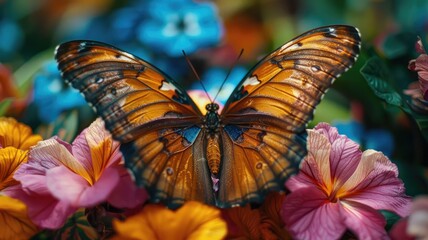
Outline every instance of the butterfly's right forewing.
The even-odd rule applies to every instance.
[[[306,155],[305,134],[306,124],[312,119],[315,108],[327,90],[338,76],[352,66],[359,52],[361,40],[358,30],[351,26],[334,25],[315,29],[305,33],[285,44],[264,58],[250,71],[233,92],[225,106],[221,116],[222,122],[225,126],[222,135],[224,150],[223,162],[221,172],[219,192],[219,202],[221,206],[241,205],[246,202],[260,202],[268,191],[283,189],[284,181],[298,170],[300,160]]]

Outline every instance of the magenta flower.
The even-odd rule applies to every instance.
[[[420,37],[416,43],[415,49],[416,47],[416,52],[420,54],[417,58],[410,61],[408,66],[409,70],[416,71],[418,75],[418,81],[413,82],[409,85],[409,89],[404,90],[404,94],[405,94],[411,97],[411,106],[415,111],[423,113],[428,113],[428,56],[426,52],[422,43]]]
[[[419,38],[417,42],[415,47],[416,51],[420,54],[417,58],[410,61],[408,67],[410,70],[415,71],[418,73],[418,79],[419,81],[421,94],[424,100],[428,100],[428,56],[426,52],[422,43],[422,40]]]
[[[399,220],[392,228],[389,233],[392,240],[397,240],[422,239],[428,239],[428,196],[422,195],[415,198],[412,203],[411,214],[407,217]]]
[[[123,159],[119,149],[119,143],[114,141],[109,133],[104,128],[102,120],[97,120],[86,129],[74,140],[73,144],[69,144],[56,137],[40,142],[30,150],[28,163],[21,165],[13,177],[21,182],[22,192],[18,191],[13,195],[27,204],[30,217],[37,225],[47,228],[57,228],[63,225],[68,216],[80,207],[91,207],[104,202],[108,202],[118,208],[133,208],[145,201],[147,196],[144,190],[137,188],[123,164]]]
[[[343,135],[339,135],[336,128],[332,127],[325,123],[320,123],[313,129],[308,131],[308,153],[302,163],[300,173],[286,182],[286,186],[291,192],[285,199],[281,214],[286,225],[293,236],[298,239],[339,239],[347,229],[351,231],[360,239],[380,239],[387,238],[387,234],[384,228],[386,222],[383,216],[377,210],[388,210],[403,216],[409,214],[410,200],[405,194],[404,185],[398,177],[397,167],[386,157],[382,153],[371,150],[361,152],[357,144]]]

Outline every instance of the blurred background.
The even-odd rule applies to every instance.
[[[65,85],[61,79],[54,60],[54,49],[59,43],[77,39],[102,41],[129,52],[152,63],[189,90],[200,90],[201,86],[187,64],[182,53],[184,49],[211,95],[215,95],[242,48],[244,53],[232,70],[224,89],[219,95],[219,101],[224,103],[232,90],[254,64],[264,56],[291,39],[310,29],[331,24],[347,24],[360,28],[363,42],[361,54],[353,68],[337,80],[318,108],[310,127],[321,121],[328,122],[338,127],[340,132],[360,143],[363,149],[370,148],[383,152],[397,164],[410,196],[428,193],[427,183],[428,169],[425,111],[415,111],[411,106],[412,98],[404,93],[411,83],[418,80],[417,73],[408,70],[408,62],[418,56],[415,47],[418,35],[425,44],[428,32],[428,0],[329,0],[310,1],[274,0],[220,0],[216,1],[166,0],[123,1],[103,0],[0,0],[0,115],[14,117],[30,126],[45,138],[56,134],[69,141],[82,129],[88,126],[95,116],[79,93]],[[368,66],[372,67],[384,83],[370,81],[370,77],[360,73],[361,69]],[[393,105],[381,93],[390,93],[400,99],[400,103]],[[200,92],[196,91],[191,94],[197,97]]]

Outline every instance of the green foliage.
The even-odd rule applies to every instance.
[[[389,73],[387,68],[380,58],[376,57],[371,57],[373,58],[368,59],[365,64],[361,70],[361,74],[362,74],[373,91],[377,96],[386,102],[392,105],[399,107],[404,107],[403,101],[401,97],[392,87],[388,82],[390,78]]]
[[[12,103],[12,99],[8,98],[7,99],[3,99],[0,103],[0,116],[4,116],[7,111]]]
[[[45,139],[49,138],[55,135],[59,137],[63,140],[68,142],[72,142],[77,133],[78,127],[78,114],[76,110],[72,110],[74,111],[69,111],[65,112],[58,117],[55,121],[47,125],[40,125],[38,129],[37,128],[37,133],[41,135]]]
[[[100,239],[95,229],[91,226],[86,217],[84,209],[80,209],[70,217],[61,229],[55,230],[46,230],[39,233],[31,238],[33,240],[62,239],[90,240]]]
[[[378,57],[374,56],[367,61],[361,70],[361,73],[366,80],[368,84],[376,95],[377,96],[388,104],[398,107],[412,117],[417,124],[423,136],[428,140],[428,115],[422,115],[411,108],[402,93],[398,93],[394,88],[390,82],[394,79],[392,75],[391,77],[390,70],[384,62]]]

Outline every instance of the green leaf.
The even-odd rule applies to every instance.
[[[12,103],[12,99],[10,98],[9,98],[2,100],[0,103],[0,116],[4,116],[6,112],[9,108]]]
[[[68,220],[64,226],[56,232],[56,239],[80,239],[84,240],[99,239],[98,235],[96,231],[90,224],[87,219],[85,215],[85,209],[80,209],[72,216]]]
[[[395,91],[391,85],[388,82],[391,78],[389,71],[387,67],[379,57],[373,57],[367,60],[367,61],[360,71],[366,80],[368,84],[372,89],[377,96],[389,104],[401,108],[405,112],[411,116],[416,122],[424,138],[428,141],[428,115],[423,115],[413,110],[399,93]]]
[[[14,77],[17,87],[19,96],[22,97],[27,95],[30,88],[33,82],[33,78],[35,74],[41,69],[46,62],[53,59],[54,49],[49,49],[40,53],[33,57],[28,61],[24,63],[21,67],[14,72]]]
[[[368,84],[377,96],[389,104],[400,107],[407,112],[410,110],[407,107],[403,102],[403,100],[400,94],[396,92],[393,88],[388,82],[390,78],[389,73],[387,66],[383,63],[381,59],[377,57],[373,57],[367,60],[367,61],[360,71],[363,76],[366,80]]]
[[[68,111],[63,113],[52,123],[48,125],[42,125],[37,129],[37,133],[41,135],[43,139],[47,139],[55,135],[59,137],[63,140],[69,142],[73,140],[76,135],[77,130],[78,126],[78,117],[77,110]]]

